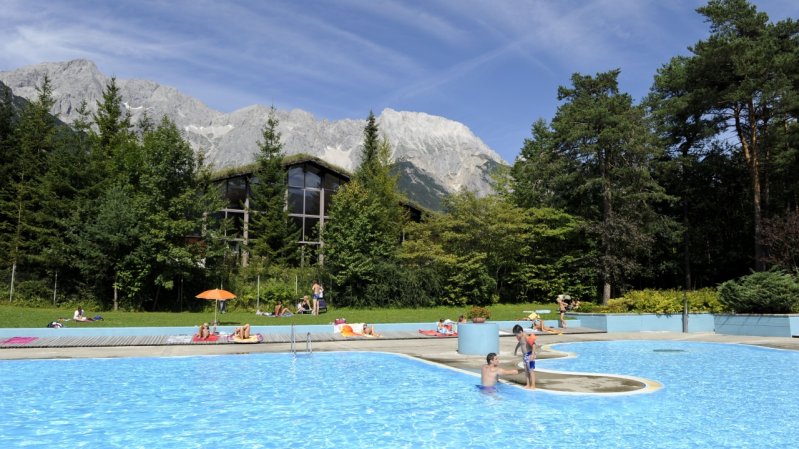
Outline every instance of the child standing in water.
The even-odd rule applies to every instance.
[[[521,349],[522,359],[526,376],[527,383],[525,388],[530,389],[535,389],[535,372],[534,374],[536,355],[536,345],[535,347],[536,338],[535,334],[526,335],[522,327],[518,324],[514,326],[513,331],[519,344],[514,351],[514,356],[518,350]]]

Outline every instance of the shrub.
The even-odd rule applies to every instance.
[[[468,319],[481,318],[490,319],[491,314],[489,309],[483,307],[477,306],[473,306],[467,310],[466,314],[466,318]]]
[[[725,282],[719,287],[719,296],[721,302],[728,310],[739,313],[790,313],[799,311],[799,280],[796,276],[780,271],[768,271],[755,273],[736,279]]]
[[[17,283],[15,289],[15,301],[35,307],[44,305],[44,306],[52,304],[52,298],[53,290],[51,285],[47,285],[45,280],[26,280]]]
[[[439,301],[439,305],[452,306],[472,305],[485,306],[498,302],[498,297],[496,293],[496,282],[487,271],[485,264],[485,254],[477,253],[457,258],[457,263],[452,267],[447,295]]]
[[[683,313],[684,292],[680,290],[658,290],[646,289],[627,292],[623,297],[611,299],[606,307],[596,307],[596,311],[611,313],[645,313],[672,314]],[[685,292],[688,299],[688,311],[694,313],[701,312],[720,312],[722,308],[717,292],[712,289],[702,289],[694,291]]]
[[[434,298],[440,295],[443,289],[440,275],[433,269],[425,267],[403,267],[397,264],[387,263],[381,263],[377,265],[375,282],[368,284],[365,296],[357,305],[367,307],[428,307],[434,304]]]

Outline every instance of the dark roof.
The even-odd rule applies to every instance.
[[[283,165],[287,168],[305,163],[311,163],[342,176],[349,180],[352,175],[349,171],[328,162],[320,158],[303,153],[286,156],[283,159]],[[241,176],[250,175],[257,169],[257,163],[253,162],[242,166],[224,168],[217,171],[212,174],[211,178],[215,181]]]

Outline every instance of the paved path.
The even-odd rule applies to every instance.
[[[290,343],[274,341],[257,344],[203,344],[173,344],[154,346],[116,346],[9,348],[0,350],[0,359],[80,358],[85,357],[134,357],[239,354],[290,351]],[[457,351],[457,338],[404,338],[341,339],[311,342],[312,351],[378,351],[404,354],[466,371],[477,373],[485,362],[484,356],[461,355]],[[751,344],[799,351],[799,338],[732,336],[708,333],[692,334],[659,332],[654,333],[591,333],[555,335],[540,335],[538,341],[544,346],[539,357],[544,358],[557,356],[547,345],[564,342],[608,340],[672,340]],[[586,393],[612,393],[636,391],[644,386],[640,383],[617,377],[576,375],[537,371],[537,388],[563,392]],[[519,357],[513,357],[516,340],[512,336],[500,337],[500,358],[504,367],[515,367]],[[523,383],[523,378],[516,376],[507,379],[512,382]],[[306,345],[298,342],[297,349],[303,351]]]

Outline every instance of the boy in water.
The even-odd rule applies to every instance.
[[[483,390],[495,391],[499,375],[519,374],[519,370],[511,370],[499,368],[499,360],[496,353],[493,352],[488,354],[486,358],[487,364],[482,367],[481,386]]]
[[[521,349],[522,359],[524,365],[527,382],[525,388],[530,389],[535,389],[535,372],[534,374],[536,355],[536,345],[535,347],[536,338],[535,334],[526,335],[522,327],[518,324],[514,326],[513,331],[518,342],[516,349],[514,351],[514,356],[519,349]]]

